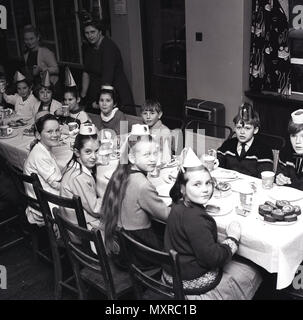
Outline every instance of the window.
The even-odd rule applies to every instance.
[[[291,74],[292,92],[295,93],[299,93],[303,94],[303,7],[302,0],[289,0],[289,24],[290,28],[289,33],[289,43],[290,49],[292,70]]]

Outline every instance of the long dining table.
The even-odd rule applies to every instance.
[[[234,178],[228,181],[231,186],[232,192],[227,197],[213,197],[210,202],[221,207],[221,214],[214,216],[218,227],[218,234],[220,242],[226,237],[225,228],[232,221],[237,221],[241,224],[242,232],[238,254],[252,261],[269,272],[277,274],[277,280],[276,289],[282,289],[290,285],[303,258],[303,214],[299,216],[297,221],[293,223],[266,223],[258,213],[258,207],[266,201],[285,200],[290,199],[292,204],[297,204],[303,209],[303,192],[292,188],[275,186],[270,190],[264,190],[260,179],[255,178],[241,174],[232,172]],[[15,166],[22,169],[25,160],[29,152],[29,146],[34,138],[23,135],[23,128],[15,129],[15,136],[8,139],[0,139],[0,151],[1,155],[8,159]],[[173,184],[167,177],[171,173],[177,168],[175,167],[166,167],[161,170],[160,175],[158,178],[150,177],[151,182],[154,184],[160,196],[168,206],[171,202],[169,195],[169,191]],[[238,215],[236,208],[240,202],[239,193],[245,184],[250,184],[254,182],[255,190],[254,199],[251,212],[246,216]],[[108,182],[113,172],[117,166],[119,160],[115,159],[111,159],[108,165],[98,165],[97,170],[97,194],[102,197]],[[66,141],[59,146],[54,148],[53,151],[60,167],[63,168],[71,157],[72,151],[67,138]],[[213,173],[219,172],[222,168],[218,168]]]

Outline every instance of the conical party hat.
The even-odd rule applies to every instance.
[[[49,71],[47,70],[43,73],[41,83],[42,86],[47,88],[51,87],[50,76]]]
[[[68,87],[73,87],[77,86],[73,77],[69,68],[67,66],[65,69],[65,86]]]
[[[23,74],[18,71],[16,71],[14,75],[14,81],[15,83],[25,80],[26,78]]]
[[[299,109],[291,113],[292,121],[296,124],[302,124],[303,122],[303,109]]]
[[[199,170],[203,168],[203,165],[201,161],[194,152],[191,148],[186,148],[188,149],[184,150],[186,153],[183,158],[183,163],[182,161],[181,167],[183,170],[184,171],[194,171]]]

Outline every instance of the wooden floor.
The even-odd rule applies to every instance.
[[[0,265],[4,265],[7,269],[7,273],[8,281],[6,290],[0,289],[0,300],[54,300],[54,295],[53,272],[52,267],[43,261],[34,261],[31,249],[27,242],[23,242],[13,247],[0,252]],[[283,292],[272,289],[276,280],[270,275],[266,277],[256,295],[254,300],[283,300],[290,299],[290,296]],[[63,292],[62,300],[74,300],[78,297],[73,293],[65,289]],[[105,299],[96,292],[91,291],[89,294],[89,298],[93,300],[98,299]],[[134,299],[130,295],[129,297],[125,297],[125,299]]]

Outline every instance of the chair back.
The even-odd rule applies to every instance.
[[[129,267],[136,291],[138,299],[142,299],[142,293],[141,286],[147,288],[156,293],[171,299],[181,300],[185,300],[180,272],[178,253],[174,250],[170,250],[169,253],[164,252],[153,249],[139,242],[134,239],[124,231],[119,231],[119,237],[122,249],[129,262]],[[161,267],[164,265],[169,265],[172,271],[173,285],[171,286],[162,282],[162,281],[138,265],[134,256],[134,252],[138,252],[138,251],[142,252],[146,258],[148,260],[154,265],[156,262]]]
[[[71,260],[77,281],[81,279],[80,271],[82,267],[85,267],[100,274],[104,279],[105,288],[104,292],[108,297],[110,299],[116,299],[116,293],[111,270],[105,248],[103,242],[100,230],[94,228],[90,230],[74,224],[67,220],[57,208],[53,208],[53,213],[58,224],[66,249]],[[70,235],[71,233],[77,236],[81,241],[81,243],[90,243],[94,245],[96,254],[92,251],[90,246],[80,246],[72,242]]]
[[[193,132],[197,133],[199,129],[200,130],[205,130],[203,134],[207,136],[218,137],[218,138],[229,139],[232,137],[233,133],[233,129],[230,127],[226,125],[221,125],[207,121],[204,121],[200,119],[188,119],[185,126],[185,130],[193,130]]]
[[[45,222],[48,228],[50,237],[55,241],[56,240],[56,236],[53,231],[56,226],[56,221],[52,214],[49,204],[50,203],[61,208],[66,208],[73,209],[75,212],[79,226],[83,228],[87,228],[86,221],[80,197],[74,195],[73,198],[68,198],[57,195],[49,192],[45,190],[40,186],[34,183],[34,190],[38,199]],[[84,246],[89,246],[89,243],[83,243]]]

